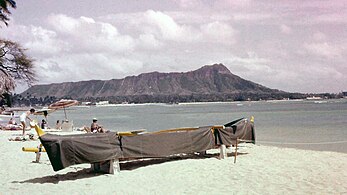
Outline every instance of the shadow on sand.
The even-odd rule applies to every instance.
[[[215,158],[219,158],[219,153],[215,153],[217,154],[208,154],[200,155],[192,154],[181,156],[177,156],[162,158],[156,158],[144,159],[140,160],[128,161],[120,162],[120,169],[123,170],[133,170],[138,168],[145,167],[151,165],[159,164],[167,162],[182,160],[191,159],[200,159]],[[235,156],[235,154],[233,153],[228,153],[227,155],[228,157]],[[248,153],[239,153],[238,151],[238,155],[243,155]]]
[[[11,183],[38,183],[42,184],[47,183],[57,184],[61,181],[65,181],[82,179],[87,178],[94,177],[99,175],[103,175],[101,173],[97,173],[91,172],[90,168],[84,168],[84,169],[74,172],[70,172],[63,174],[59,174],[48,176],[35,178],[27,180],[21,181],[14,181]]]
[[[150,158],[146,159],[136,160],[120,161],[120,167],[121,171],[128,170],[133,170],[139,168],[157,164],[161,164],[167,162],[182,160],[191,159],[200,159],[215,158],[219,158],[219,153],[214,154],[209,154],[199,155],[193,154],[181,156],[177,156],[162,158]],[[57,184],[61,181],[69,181],[87,178],[103,175],[103,173],[97,173],[93,172],[90,168],[85,168],[74,172],[70,172],[63,174],[59,174],[48,176],[35,178],[27,180],[21,181],[14,181],[11,183],[38,183],[42,184],[47,183]],[[227,153],[228,157],[235,156],[235,153]],[[244,155],[248,153],[239,153],[238,151],[238,155]]]

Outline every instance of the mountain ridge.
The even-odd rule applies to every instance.
[[[53,96],[59,98],[70,98],[82,100],[89,99],[113,99],[109,97],[147,96],[191,96],[193,95],[206,96],[233,94],[257,94],[263,96],[274,94],[290,94],[276,89],[272,89],[244,79],[234,74],[226,67],[222,64],[214,64],[212,65],[206,65],[196,70],[185,72],[176,72],[166,73],[156,72],[143,73],[136,76],[128,76],[122,79],[100,80],[95,80],[72,82],[55,83],[42,85],[34,85],[22,93],[22,95],[30,94],[31,96],[40,97]]]

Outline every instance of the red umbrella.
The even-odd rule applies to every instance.
[[[62,99],[48,106],[50,107],[47,108],[52,109],[59,109],[63,108],[64,109],[65,119],[67,119],[66,112],[65,108],[68,107],[76,105],[79,103],[77,100],[72,100]]]

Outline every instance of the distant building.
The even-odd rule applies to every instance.
[[[315,96],[312,96],[310,97],[305,98],[308,100],[321,100],[322,98],[323,97]]]
[[[100,101],[96,103],[97,106],[108,105],[109,103],[109,101]]]
[[[342,95],[345,97],[347,97],[347,92],[342,92]]]

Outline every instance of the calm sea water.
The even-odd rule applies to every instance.
[[[266,102],[262,101],[256,102],[209,103],[183,104],[168,105],[164,104],[124,105],[105,107],[73,107],[66,110],[68,119],[73,121],[75,127],[90,126],[92,118],[97,117],[99,123],[107,129],[115,131],[122,131],[144,129],[151,131],[181,127],[189,127],[211,125],[222,125],[237,118],[255,116],[256,140],[258,144],[267,145],[275,145],[281,147],[292,147],[305,149],[342,152],[347,154],[347,99],[341,99],[339,100],[315,101],[278,101]],[[55,121],[64,119],[64,113],[62,109],[48,115],[49,126],[55,126]]]

